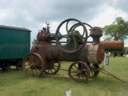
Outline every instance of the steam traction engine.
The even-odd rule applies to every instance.
[[[62,22],[61,22],[56,31],[56,33],[50,33],[48,25],[47,28],[43,28],[38,34],[37,37],[37,41],[33,46],[31,50],[31,52],[24,60],[23,66],[25,71],[34,75],[38,75],[39,76],[43,74],[53,75],[57,73],[59,71],[60,67],[60,61],[64,60],[73,61],[73,63],[69,66],[68,71],[68,73],[69,77],[75,80],[87,80],[90,78],[95,77],[98,75],[99,71],[99,63],[100,65],[104,58],[104,42],[100,42],[100,37],[102,36],[102,32],[101,28],[97,27],[93,27],[86,23],[80,22],[79,20],[70,18],[72,19],[67,19]],[[110,48],[112,43],[109,43],[110,46],[107,46]],[[89,40],[89,38],[92,38],[92,40]]]

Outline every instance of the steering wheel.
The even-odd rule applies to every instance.
[[[76,19],[72,18],[68,18],[70,19],[67,19],[61,22],[59,26],[57,27],[56,34],[56,43],[59,48],[64,52],[69,53],[73,53],[78,51],[83,48],[86,44],[87,39],[88,35],[88,34],[87,30],[85,26],[86,22],[85,24]]]

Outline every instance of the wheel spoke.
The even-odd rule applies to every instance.
[[[87,64],[86,63],[86,67],[83,63],[74,62],[76,63],[72,63],[70,66],[68,71],[69,77],[75,80],[87,80],[89,76],[89,72]],[[79,67],[80,65],[80,69]],[[75,71],[74,69],[75,67]]]
[[[68,18],[70,19],[67,19],[61,22],[56,31],[56,40],[58,47],[60,47],[61,50],[68,53],[73,53],[78,51],[82,48],[83,48],[86,42],[87,37],[88,33],[84,24],[82,24],[84,23],[78,20],[73,18]],[[79,39],[83,41],[81,41],[83,46],[79,46],[81,45],[76,43],[78,42],[75,40],[79,38],[76,37],[80,37]],[[62,44],[60,40],[63,40],[66,39],[65,42],[65,43],[63,42]],[[69,46],[67,47],[63,46],[65,45]],[[57,34],[61,34],[61,36],[60,36]],[[72,48],[71,46],[72,43]],[[83,30],[80,30],[81,29]]]
[[[52,68],[51,67],[45,70],[45,73],[49,75],[53,75],[57,73],[59,71],[60,67],[60,63],[58,62],[55,63],[54,62],[52,66],[51,64]]]
[[[39,58],[35,55],[31,54],[30,56],[26,57],[26,59],[24,61],[23,65],[24,71],[28,74],[30,74],[34,76],[39,76],[41,72],[41,65],[38,64],[41,64],[40,59],[41,58]]]

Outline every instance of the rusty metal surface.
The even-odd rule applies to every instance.
[[[114,40],[112,41],[108,40],[110,41],[107,40],[105,41],[101,41],[100,44],[104,49],[120,49],[124,48],[124,42],[119,40],[118,41]]]
[[[88,45],[88,52],[87,50],[88,54],[87,57],[89,62],[91,63],[98,64],[99,64],[103,61],[104,57],[104,49],[98,44],[94,45],[96,44],[90,44],[92,45]]]
[[[58,51],[60,50],[56,47],[58,46],[52,45],[50,43],[42,41],[40,41],[36,46],[32,48],[31,53],[36,53],[40,54],[41,58],[42,62],[43,60],[42,66],[43,64],[43,71],[47,74],[55,74],[59,71],[60,67],[60,63],[59,63],[62,56],[60,55],[62,55],[61,51]]]
[[[91,33],[90,31],[90,36],[95,37],[101,37],[103,33],[102,29],[99,27],[93,27],[90,29]]]
[[[101,28],[99,27],[92,27],[90,30],[90,35],[93,39],[93,43],[98,44],[100,41],[100,37],[102,36],[103,32]]]

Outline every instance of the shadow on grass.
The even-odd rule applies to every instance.
[[[59,86],[59,84],[62,85],[60,84],[65,84],[70,85],[84,87],[92,87],[97,88],[102,90],[104,87],[104,89],[108,89],[112,91],[117,91],[121,88],[123,88],[128,89],[128,82],[124,83],[121,82],[115,79],[108,76],[103,75],[99,75],[97,78],[86,81],[77,81],[77,82],[71,79],[67,76],[62,76],[64,75],[59,74],[52,76],[47,75],[45,76],[39,77],[27,76],[23,73],[25,72],[12,70],[10,71],[2,73],[4,72],[1,73],[0,71],[0,85],[2,86],[6,86],[6,87],[8,86],[17,85],[30,79],[33,80],[38,83],[39,82],[41,83],[42,81],[42,85],[44,83],[52,83],[50,84],[54,83]]]
[[[111,89],[112,90],[117,89],[121,87],[123,88],[127,88],[128,90],[128,82],[125,82],[125,83],[115,79],[108,76],[102,76],[102,75],[96,78],[92,79],[91,79],[87,81],[75,81],[69,78],[70,77],[56,76],[47,76],[43,77],[43,81],[44,80],[46,79],[52,81],[50,80],[54,80],[61,81],[61,84],[63,82],[67,82],[73,84],[83,86],[87,86],[92,87],[90,86],[95,87],[104,88]]]
[[[25,81],[27,78],[24,76],[22,71],[13,70],[9,70],[5,72],[0,72],[0,86],[9,86],[18,84]]]

